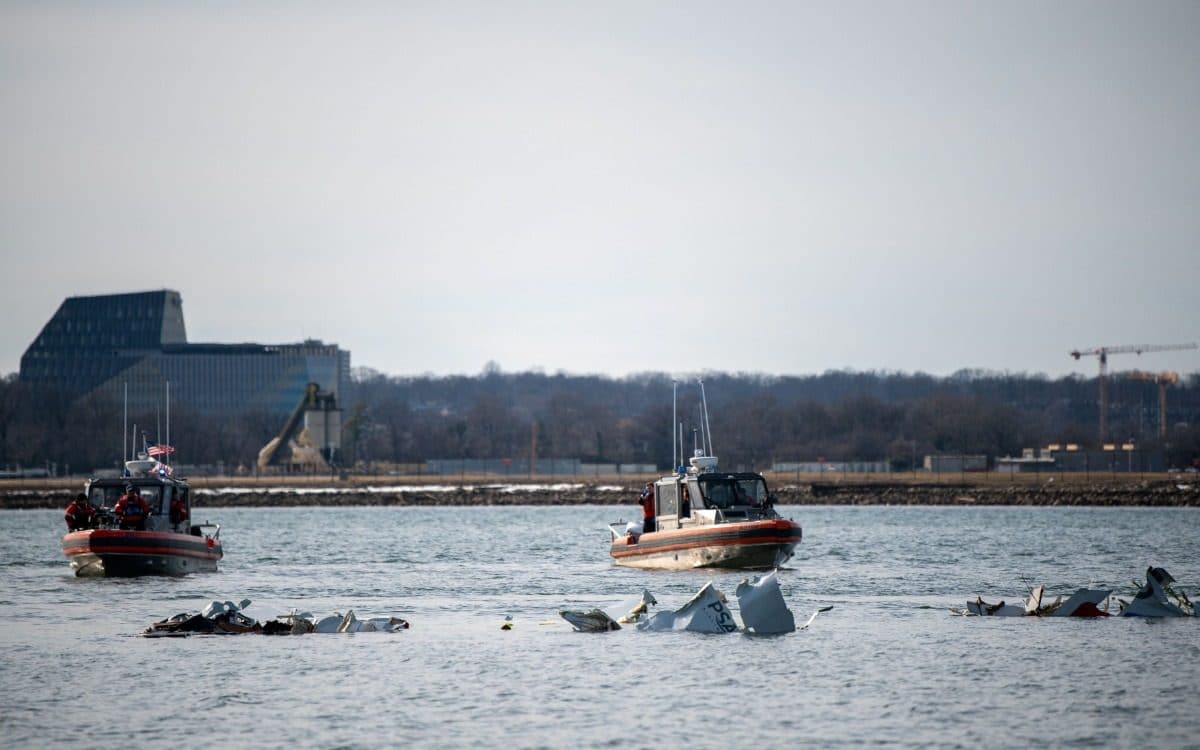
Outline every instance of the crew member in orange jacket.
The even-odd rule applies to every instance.
[[[119,499],[114,507],[114,512],[122,529],[144,530],[146,518],[150,513],[150,507],[134,485],[128,485],[125,494]]]
[[[76,497],[67,507],[64,516],[69,532],[94,528],[96,517],[95,509],[91,506],[86,494],[81,492]]]
[[[656,514],[655,491],[652,483],[647,483],[641,495],[640,501],[643,511],[643,533],[650,533],[656,531]]]
[[[187,521],[189,516],[187,508],[185,504],[179,496],[175,496],[172,500],[169,513],[170,521],[173,526],[177,527],[181,524]]]

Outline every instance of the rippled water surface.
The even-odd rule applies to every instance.
[[[868,744],[903,746],[1196,747],[1200,742],[1200,621],[959,618],[947,612],[977,594],[1019,602],[1029,581],[1046,583],[1052,596],[1083,586],[1110,586],[1127,597],[1149,564],[1165,566],[1188,592],[1200,591],[1200,512],[1194,509],[895,507],[814,507],[781,509],[804,525],[806,541],[780,577],[785,597],[799,620],[821,605],[836,605],[807,631],[776,637],[635,632],[576,634],[557,615],[558,609],[606,606],[650,588],[662,605],[679,606],[711,577],[730,596],[742,573],[636,571],[610,565],[605,522],[636,515],[636,507],[198,509],[195,517],[221,521],[226,554],[219,573],[178,579],[86,580],[73,578],[60,551],[61,511],[1,511],[0,746],[175,747],[210,741],[229,747],[501,746],[506,747],[856,747]],[[400,634],[151,638],[133,637],[150,622],[218,600],[252,598],[249,614],[263,621],[297,607],[320,614],[352,608],[361,616],[399,614],[413,625]],[[499,629],[508,613],[516,619],[513,631]]]

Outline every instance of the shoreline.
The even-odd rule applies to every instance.
[[[300,486],[269,485],[253,486],[238,480],[192,482],[193,508],[248,507],[374,506],[453,507],[532,505],[636,505],[643,482],[617,481],[571,481],[552,483],[449,482],[444,484],[350,484],[328,481]],[[774,490],[779,506],[831,505],[1030,506],[1151,507],[1200,507],[1200,482],[1148,479],[1135,481],[1048,482],[1040,484],[987,482],[811,482],[799,483],[777,482]],[[0,509],[64,509],[82,485],[75,481],[69,486],[0,488]]]

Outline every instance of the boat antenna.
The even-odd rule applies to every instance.
[[[169,446],[171,446],[170,433],[170,382],[165,380],[166,422],[166,444],[168,447],[168,452],[166,455],[166,463],[170,465],[170,457]]]
[[[137,424],[134,422],[132,431],[130,434],[130,445],[129,443],[131,457],[136,458],[136,444]]]
[[[124,386],[123,429],[122,440],[122,449],[123,453],[122,460],[122,467],[127,461],[127,448],[126,437],[128,433],[128,382],[124,381]]]
[[[685,467],[684,457],[683,452],[684,452],[683,433],[683,423],[681,420],[678,424],[679,455],[679,463],[676,468],[676,472]]]
[[[677,391],[678,381],[673,379],[672,384],[673,393],[672,406],[672,472],[674,473],[681,462],[677,460],[679,449],[676,442],[676,430],[675,426],[678,422],[677,417]]]
[[[711,429],[709,419],[705,391],[702,379],[698,379],[698,383],[700,387],[701,391],[703,409],[704,423],[704,428],[707,435],[706,445],[707,444],[708,455],[715,456],[715,450],[712,444]]]

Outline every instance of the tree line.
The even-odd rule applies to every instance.
[[[921,373],[833,371],[807,376],[713,373],[703,374],[714,446],[723,466],[762,470],[779,461],[886,461],[902,472],[927,453],[1019,455],[1022,449],[1063,442],[1098,448],[1098,382],[1092,378],[966,371],[942,378]],[[684,424],[683,441],[689,454],[703,408],[695,377],[677,382],[665,373],[643,373],[620,378],[540,372],[505,373],[491,363],[479,375],[394,376],[359,367],[341,402],[344,413],[342,465],[419,464],[428,459],[527,459],[535,451],[540,458],[579,458],[585,462],[654,464],[669,468],[679,421]],[[94,395],[71,402],[53,391],[32,391],[13,375],[0,378],[0,467],[46,467],[78,473],[119,464],[122,406]],[[1167,451],[1169,464],[1185,467],[1200,454],[1200,374],[1190,375],[1168,389],[1168,435],[1159,438],[1158,391],[1154,383],[1128,380],[1115,373],[1109,382],[1109,427],[1111,440]],[[259,411],[221,419],[173,403],[171,432],[183,463],[253,468],[259,449],[280,430],[284,418]],[[156,415],[129,415],[142,426],[158,424]],[[673,428],[672,389],[677,393]]]

